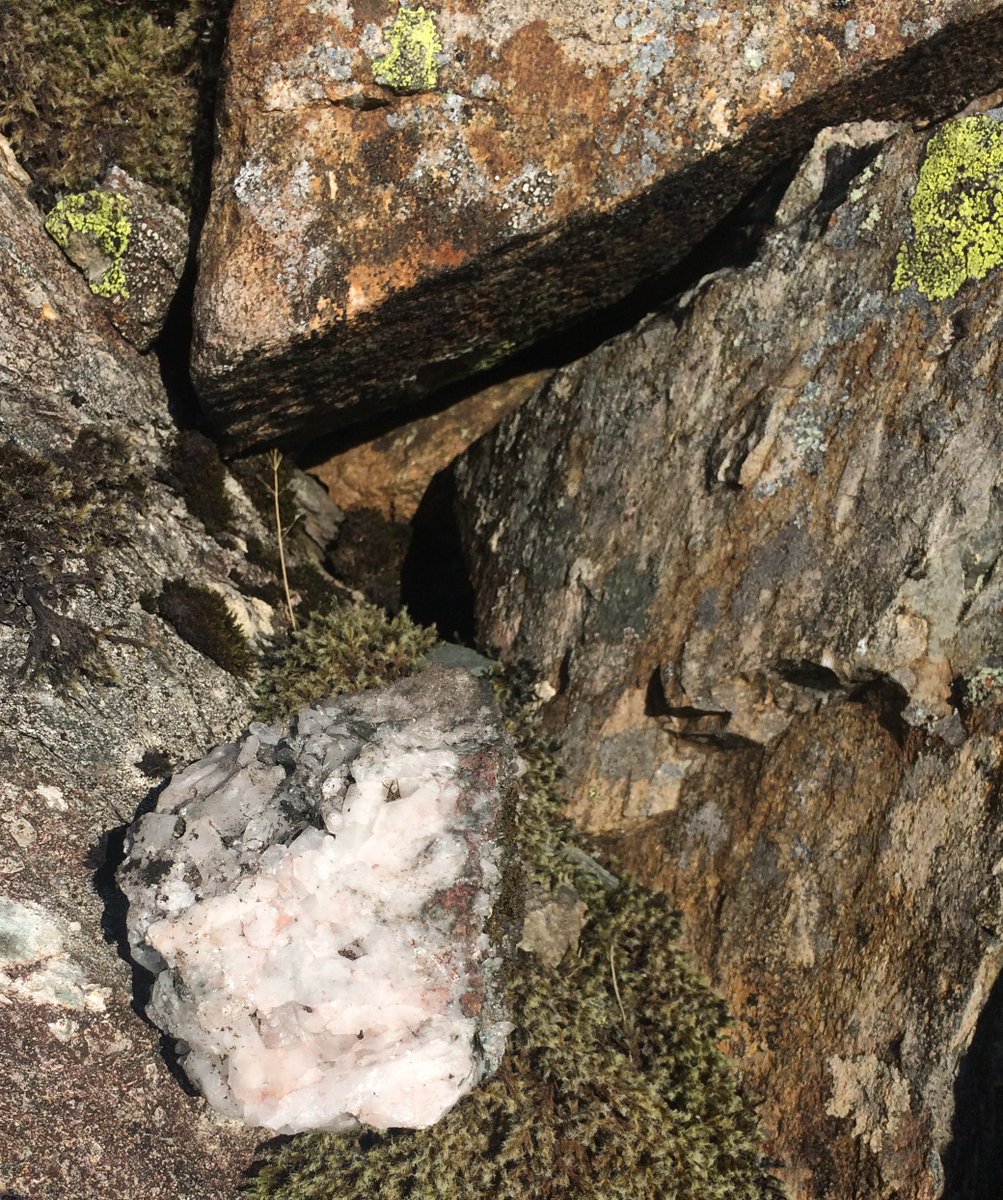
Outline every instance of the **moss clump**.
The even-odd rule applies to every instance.
[[[164,482],[183,498],[190,512],[201,521],[209,534],[216,536],[233,530],[236,519],[234,508],[225,488],[227,473],[214,442],[194,430],[181,430],[176,435],[168,453]]]
[[[435,644],[435,632],[415,624],[404,610],[392,619],[376,606],[365,603],[357,605],[339,602],[325,612],[315,613],[301,630],[291,635],[286,646],[262,672],[256,708],[266,721],[284,718],[307,704],[338,694],[389,684],[413,672]]]
[[[102,297],[128,299],[129,295],[123,264],[132,230],[131,214],[132,203],[127,197],[114,193],[93,190],[67,196],[58,202],[46,217],[45,228],[61,248],[68,251],[76,244],[84,243],[91,253],[96,253],[98,266],[88,273],[91,291]]]
[[[443,47],[433,14],[424,7],[410,8],[402,4],[395,19],[384,35],[391,48],[387,54],[373,61],[372,65],[375,82],[402,93],[411,94],[434,90],[438,81],[437,55],[442,52]]]
[[[725,1018],[722,1003],[692,971],[676,944],[678,925],[663,900],[624,880],[611,890],[597,873],[565,856],[580,837],[560,816],[555,762],[527,710],[502,688],[519,751],[527,765],[517,835],[535,887],[548,889],[570,881],[589,909],[577,956],[570,951],[557,968],[546,967],[534,955],[522,954],[511,980],[511,1010],[518,1024],[501,1070],[428,1130],[352,1137],[318,1134],[294,1137],[272,1155],[248,1188],[257,1200],[434,1200],[691,1200],[758,1200],[781,1192],[761,1156],[756,1119],[717,1043]]]
[[[50,190],[78,191],[92,184],[114,162],[138,179],[163,188],[173,201],[184,206],[190,203],[194,160],[211,157],[210,98],[230,0],[15,0],[0,3],[0,129],[38,184]]]
[[[98,560],[103,549],[122,540],[128,527],[128,515],[143,491],[130,465],[127,448],[120,440],[83,430],[69,450],[45,459],[9,441],[0,443],[0,623],[28,632],[28,645],[22,669],[29,679],[42,675],[56,683],[67,684],[83,672],[97,678],[109,678],[111,674],[99,650],[100,639],[121,640],[106,631],[95,630],[65,611],[73,597],[98,587]]]
[[[981,279],[1003,263],[1003,124],[983,114],[950,123],[931,138],[911,203],[913,239],[900,248],[893,285],[896,291],[913,285],[931,301],[954,296],[966,282]]]
[[[147,599],[146,607],[168,622],[180,636],[198,651],[234,675],[245,677],[253,673],[257,660],[240,630],[223,597],[212,589],[192,585],[181,579],[173,579],[165,582],[160,595],[152,603]]]

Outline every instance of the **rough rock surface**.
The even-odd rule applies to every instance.
[[[482,643],[537,670],[550,724],[562,738],[574,816],[608,836],[649,881],[662,883],[687,915],[689,944],[739,1016],[737,1039],[754,1086],[768,1096],[775,1146],[796,1197],[933,1197],[951,1131],[953,1076],[1001,965],[997,879],[999,754],[980,713],[1003,681],[1000,496],[1003,492],[1003,458],[997,398],[1003,279],[997,270],[932,303],[913,284],[894,291],[897,264],[914,253],[910,206],[931,136],[908,131],[866,147],[888,129],[856,127],[827,137],[781,207],[782,221],[750,268],[711,276],[671,309],[568,368],[460,461],[456,507],[470,559]],[[965,181],[972,213],[999,193],[1001,174]],[[980,275],[979,230],[955,243],[958,261]],[[965,130],[1003,145],[1003,126],[983,116]]]
[[[435,667],[391,687],[324,702],[300,711],[290,725],[254,725],[240,741],[221,747],[173,778],[155,807],[130,829],[119,881],[129,901],[128,934],[136,961],[157,976],[147,1013],[180,1044],[182,1067],[218,1112],[278,1131],[423,1128],[433,1124],[500,1062],[509,1029],[502,989],[506,926],[499,916],[506,877],[506,829],[517,762],[487,686],[463,670]]]
[[[523,402],[552,372],[538,371],[489,386],[443,410],[412,420],[368,441],[341,451],[310,470],[327,487],[333,501],[345,510],[374,509],[391,522],[410,522],[435,475],[448,467],[453,460]]]
[[[232,12],[211,206],[202,242],[196,312],[195,378],[212,419],[229,448],[309,436],[379,411],[482,367],[587,310],[620,299],[641,279],[670,267],[775,163],[808,144],[824,123],[952,109],[998,82],[1003,6],[990,0],[870,0],[850,6],[814,0],[719,5],[633,0],[600,5],[447,1],[433,8],[399,8],[389,0],[354,5],[330,0],[238,0]]]
[[[184,268],[188,247],[187,220],[179,210],[160,199],[155,189],[134,179],[119,167],[111,167],[95,192],[63,198],[56,206],[46,225],[69,258],[84,272],[93,291],[105,299],[111,321],[122,334],[140,350],[147,350],[162,330]],[[98,220],[94,203],[116,206]],[[72,221],[73,212],[83,216],[83,220]],[[109,222],[121,228],[109,228]]]
[[[219,1200],[236,1195],[237,1181],[254,1154],[254,1138],[222,1125],[179,1087],[160,1051],[158,1034],[133,1010],[133,972],[117,948],[116,901],[102,870],[109,841],[163,776],[239,732],[249,719],[248,682],[221,667],[139,603],[173,577],[216,590],[218,600],[257,634],[279,624],[281,613],[237,588],[228,576],[238,568],[275,587],[275,577],[244,563],[246,547],[234,531],[210,536],[181,494],[166,485],[175,434],[155,363],[143,358],[111,328],[101,301],[55,246],[21,184],[0,168],[0,741],[0,1123],[0,1191],[16,1196],[90,1200],[97,1196]],[[245,532],[267,542],[268,532],[240,487],[214,459],[221,484]]]

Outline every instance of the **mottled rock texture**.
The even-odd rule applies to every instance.
[[[431,8],[399,9],[395,2],[237,0],[231,19],[211,207],[203,238],[196,310],[195,380],[220,435],[229,448],[308,437],[428,392],[448,379],[472,373],[586,311],[618,300],[642,279],[670,268],[771,166],[808,144],[820,127],[842,120],[947,111],[996,83],[1003,33],[1000,4],[989,0],[871,0],[853,5],[794,0],[775,5],[654,3],[644,0],[594,5],[452,1]]]
[[[430,1127],[499,1064],[511,1028],[504,1000],[505,943],[512,953],[514,920],[503,916],[517,762],[488,686],[462,669],[432,668],[388,688],[319,702],[279,725],[255,724],[240,741],[220,747],[173,778],[155,806],[131,827],[119,880],[129,901],[128,928],[134,958],[156,976],[147,1014],[178,1043],[184,1071],[218,1112],[280,1132]]]
[[[220,1126],[173,1078],[154,1030],[133,1010],[133,973],[116,948],[116,899],[100,873],[110,839],[162,777],[240,731],[250,712],[248,681],[232,672],[250,659],[243,632],[256,636],[282,623],[281,610],[240,589],[230,576],[239,573],[251,587],[277,586],[273,573],[245,562],[246,547],[236,528],[268,545],[269,529],[207,441],[190,435],[181,452],[155,362],[142,358],[110,325],[102,304],[44,231],[42,216],[11,177],[0,169],[0,932],[0,1191],[17,1196],[84,1200],[141,1195],[161,1200],[231,1197],[254,1152],[254,1139]],[[171,612],[170,623],[146,609]]]
[[[162,330],[184,268],[188,247],[187,221],[181,211],[162,201],[154,189],[130,177],[126,172],[115,166],[105,174],[98,189],[63,197],[48,216],[47,229],[74,264],[83,271],[93,292],[106,300],[110,318],[118,330],[140,350],[147,350]]]
[[[526,399],[552,372],[538,371],[489,386],[444,409],[413,420],[339,452],[310,470],[325,484],[334,502],[346,510],[374,509],[389,521],[402,522],[412,520],[433,478],[463,452]]]
[[[857,127],[828,135],[781,207],[781,221],[751,267],[710,277],[670,309],[565,370],[460,461],[456,505],[469,557],[482,644],[535,668],[550,696],[546,719],[562,740],[573,815],[620,850],[685,912],[688,943],[740,1018],[735,1037],[752,1084],[767,1095],[774,1147],[795,1197],[934,1197],[951,1130],[954,1074],[1001,965],[997,802],[1000,761],[991,704],[1003,678],[1000,496],[1003,480],[998,384],[1003,282],[998,271],[932,303],[913,284],[894,291],[897,263],[915,251],[912,200],[932,136],[905,130],[881,144],[889,129]],[[964,182],[976,217],[1000,186],[993,173]],[[992,142],[1003,130],[987,116],[965,128]],[[983,273],[961,239],[960,261]]]

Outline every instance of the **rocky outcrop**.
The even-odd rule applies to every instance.
[[[174,1080],[155,1031],[133,1010],[133,974],[115,942],[124,938],[122,912],[105,865],[137,807],[169,773],[242,729],[250,714],[248,669],[252,642],[282,624],[282,601],[261,599],[279,590],[271,567],[246,561],[252,539],[266,558],[270,530],[243,486],[225,469],[208,440],[175,430],[156,364],[139,356],[110,326],[103,304],[43,230],[43,219],[14,178],[0,171],[0,607],[0,1077],[0,1191],[11,1196],[198,1198],[229,1198],[256,1150],[253,1136],[220,1124]]]
[[[482,368],[580,314],[622,298],[638,281],[669,269],[772,165],[807,145],[821,126],[842,120],[948,111],[996,82],[1001,43],[1001,4],[987,0],[877,0],[852,6],[794,1],[771,6],[660,6],[637,0],[621,5],[470,4],[454,0],[433,8],[239,0],[232,12],[211,207],[202,244],[196,311],[195,382],[228,449],[312,436],[393,406]]]
[[[991,703],[1003,677],[999,510],[1003,465],[997,408],[998,342],[1003,296],[991,216],[998,204],[1003,125],[983,114],[927,134],[867,125],[826,134],[781,205],[777,226],[752,266],[706,279],[670,309],[565,370],[460,461],[456,506],[468,552],[482,643],[535,668],[569,773],[570,811],[670,894],[686,915],[689,944],[739,1016],[735,1038],[751,1082],[768,1096],[775,1148],[795,1197],[939,1196],[940,1157],[950,1143],[953,1076],[1001,965],[996,881],[999,761]]]

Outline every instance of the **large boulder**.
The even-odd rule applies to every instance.
[[[483,644],[536,670],[547,721],[562,740],[572,814],[621,850],[646,879],[666,887],[685,914],[692,950],[739,1015],[736,1037],[750,1080],[767,1095],[775,1149],[796,1197],[934,1196],[952,1133],[953,1079],[1000,967],[994,699],[1003,680],[1000,495],[1003,487],[996,348],[1003,305],[1002,251],[993,224],[1003,190],[1003,123],[980,114],[926,133],[864,125],[825,134],[784,200],[776,228],[753,265],[706,279],[671,309],[563,371],[460,461],[456,494]]]
[[[669,269],[771,167],[808,143],[822,125],[855,118],[931,114],[995,84],[1003,36],[998,0],[910,0],[710,7],[631,0],[625,4],[470,3],[450,0],[434,7],[262,0],[238,0],[232,12],[210,209],[201,244],[194,363],[197,387],[220,436],[229,448],[310,437],[424,394],[450,379],[473,373],[588,310],[612,303],[645,278]]]

